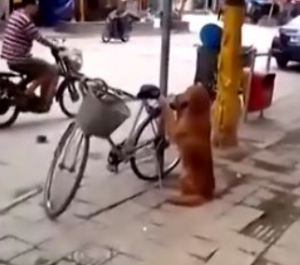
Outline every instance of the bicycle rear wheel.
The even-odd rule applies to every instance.
[[[146,118],[141,124],[137,131],[134,141],[135,154],[131,157],[130,162],[131,167],[136,176],[141,179],[147,181],[158,181],[159,179],[157,168],[159,162],[157,159],[159,148],[164,148],[164,158],[165,162],[164,165],[164,169],[162,173],[162,177],[166,177],[179,163],[180,159],[178,153],[174,147],[167,140],[160,137],[158,133],[158,124],[159,116],[154,115]]]
[[[47,177],[44,190],[44,205],[47,216],[51,219],[55,219],[63,213],[64,213],[74,198],[83,178],[88,158],[90,140],[88,136],[85,136],[75,122],[72,122],[68,127],[62,136],[54,153],[54,156]],[[71,175],[75,172],[74,176]]]

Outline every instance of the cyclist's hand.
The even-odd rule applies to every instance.
[[[66,48],[61,46],[55,46],[51,48],[52,53],[56,54],[60,54],[59,53],[66,50]]]

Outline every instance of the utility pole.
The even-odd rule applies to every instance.
[[[166,96],[167,94],[168,87],[169,69],[169,60],[170,46],[171,24],[171,16],[172,4],[172,0],[163,0],[163,13],[161,27],[161,32],[162,36],[161,41],[161,50],[160,71],[160,87],[162,94]]]
[[[171,20],[172,4],[172,0],[163,0],[163,13],[161,27],[161,32],[162,36],[161,41],[161,50],[160,73],[160,88],[162,95],[167,96],[168,92],[169,67],[170,42],[171,28]],[[164,171],[164,148],[165,144],[163,140],[162,146],[159,147],[158,152],[158,157],[159,173],[161,177]],[[163,115],[161,115],[160,125],[159,132],[162,139],[165,139],[165,134],[164,127],[165,123]]]
[[[218,82],[218,92],[216,102],[215,100],[213,111],[214,115],[213,126],[214,130],[213,137],[213,142],[216,147],[223,148],[230,147],[238,145],[238,130],[241,113],[241,101],[239,97],[238,92],[241,86],[243,71],[241,54],[242,26],[244,21],[245,5],[244,0],[226,0],[225,4],[223,20],[224,24],[223,33],[220,56],[219,57]]]

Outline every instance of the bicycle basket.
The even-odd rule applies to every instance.
[[[130,109],[121,98],[113,94],[106,91],[106,92],[99,93],[94,89],[89,89],[87,94],[83,101],[76,118],[78,124],[82,130],[86,135],[94,136],[107,139],[119,126],[121,126],[130,115]]]

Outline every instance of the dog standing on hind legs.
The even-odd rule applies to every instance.
[[[211,105],[209,96],[205,88],[200,84],[191,86],[183,93],[176,96],[169,106],[167,103],[164,110],[166,126],[166,131],[171,141],[175,143],[181,156],[182,170],[179,180],[180,193],[168,199],[170,203],[183,206],[198,206],[214,198],[215,182],[213,168],[213,164],[211,142],[211,126],[210,113]]]

